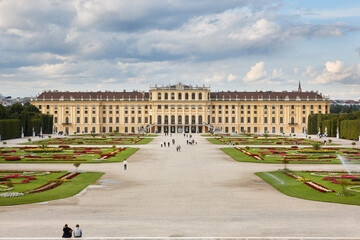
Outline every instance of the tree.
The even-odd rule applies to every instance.
[[[268,131],[265,131],[264,136],[267,140],[267,137],[269,137]]]
[[[0,119],[7,119],[8,117],[8,112],[6,108],[2,105],[0,103]]]
[[[348,183],[345,179],[339,179],[338,181],[338,185],[339,183],[342,187],[342,193],[340,193],[341,196],[345,196],[346,195],[346,191],[345,187],[349,184]]]
[[[12,179],[7,178],[6,182],[6,186],[9,188],[13,188],[14,186],[14,185],[11,180]]]
[[[78,171],[78,167],[82,164],[78,162],[73,164],[76,169],[76,173]]]
[[[95,138],[95,137],[97,134],[93,131],[90,133],[93,138]]]
[[[288,170],[287,165],[289,162],[289,160],[285,159],[284,160],[283,158],[282,163],[284,163],[284,170]]]
[[[19,119],[21,115],[21,113],[24,109],[23,105],[20,103],[16,103],[12,105],[11,105],[8,110],[9,110],[9,115],[10,115],[9,117],[13,119]]]
[[[321,148],[321,147],[320,143],[316,143],[318,142],[314,143],[313,142],[312,146],[314,150],[320,150]]]

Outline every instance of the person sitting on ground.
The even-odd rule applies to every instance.
[[[72,236],[72,232],[73,230],[71,228],[70,229],[66,223],[65,226],[63,228],[63,233],[62,238],[71,238]]]
[[[79,226],[79,224],[76,224],[76,227],[74,231],[74,237],[77,238],[81,238],[82,236],[82,230]]]

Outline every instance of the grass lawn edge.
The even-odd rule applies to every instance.
[[[283,184],[279,184],[279,182],[276,178],[268,176],[277,172],[273,171],[274,172],[256,172],[255,174],[265,182],[281,193],[290,197],[302,199],[306,200],[322,202],[329,203],[341,204],[352,205],[360,205],[360,203],[357,198],[347,197],[342,197],[338,196],[334,197],[328,194],[329,193],[314,192],[313,196],[305,194],[301,194],[301,191],[293,191],[292,187],[287,186]],[[317,191],[310,188],[308,189],[306,188],[309,187],[301,183],[296,183],[303,187],[307,190]],[[287,177],[285,174],[284,177],[281,177],[281,180],[285,180],[285,184],[287,181]],[[296,181],[290,178],[288,180]]]

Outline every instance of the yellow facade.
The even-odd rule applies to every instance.
[[[54,131],[71,133],[110,132],[121,132],[136,133],[143,132],[202,133],[210,131],[229,133],[241,132],[256,133],[301,133],[306,132],[308,114],[315,113],[330,113],[329,100],[317,92],[211,92],[209,87],[196,87],[180,84],[162,87],[151,87],[148,92],[44,92],[31,102],[40,109],[42,113],[52,114],[54,118]]]

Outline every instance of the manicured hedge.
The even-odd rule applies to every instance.
[[[21,132],[20,125],[20,120],[16,119],[3,119],[5,120],[0,120],[0,131],[1,139],[3,140],[7,139],[20,137]]]
[[[313,114],[309,115],[308,120],[308,134],[317,134],[320,127],[321,133],[325,134],[325,127],[327,130],[327,135],[330,137],[336,137],[337,133],[337,129],[339,128],[341,138],[349,139],[354,140],[358,140],[360,133],[360,112],[353,112],[346,114]]]
[[[9,114],[7,108],[4,108],[1,104],[0,119],[0,131],[1,139],[3,140],[21,137],[21,130],[23,127],[24,136],[33,136],[33,128],[38,135],[40,132],[40,126],[43,134],[48,134],[52,133],[53,125],[53,116],[30,111],[32,106],[28,107],[24,107],[20,104],[16,105],[18,111],[12,114]]]

